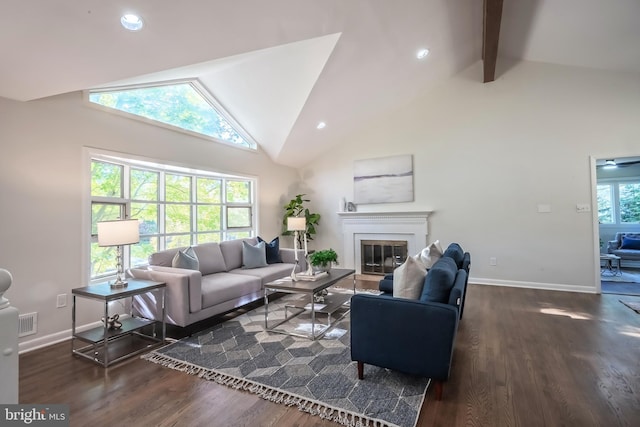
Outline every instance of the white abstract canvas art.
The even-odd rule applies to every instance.
[[[413,181],[413,168],[412,155],[402,155],[389,157],[359,160],[354,161],[354,188],[355,204],[361,204],[408,202],[414,200]]]

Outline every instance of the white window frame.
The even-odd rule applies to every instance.
[[[83,97],[85,104],[91,107],[108,113],[117,115],[167,129],[236,148],[253,152],[257,152],[258,145],[256,141],[207,89],[204,86],[198,79],[180,79],[144,84],[97,88],[83,91]],[[254,147],[247,147],[224,140],[169,124],[117,109],[104,106],[90,101],[89,94],[131,90],[144,88],[174,85],[180,84],[190,84],[211,106],[215,111],[231,125],[235,131],[247,141],[251,143]]]
[[[619,185],[624,184],[640,184],[640,177],[632,178],[634,177],[625,177],[623,178],[611,178],[601,179],[597,181],[596,185],[611,185],[612,191],[612,207],[614,222],[612,223],[602,223],[603,226],[614,226],[618,228],[623,227],[630,227],[637,228],[639,224],[635,223],[621,222],[620,203],[620,194]]]
[[[197,232],[197,219],[196,215],[197,207],[200,203],[196,203],[196,192],[195,177],[202,177],[223,180],[220,205],[221,209],[220,241],[229,240],[235,233],[248,232],[250,237],[255,237],[259,228],[258,219],[258,179],[254,176],[232,174],[210,170],[180,166],[158,160],[95,149],[85,148],[85,175],[84,184],[85,193],[84,202],[83,235],[90,237],[84,240],[83,261],[86,271],[83,275],[89,283],[103,282],[116,276],[114,275],[91,277],[91,243],[96,241],[97,237],[91,234],[92,216],[92,203],[110,203],[123,205],[125,210],[125,217],[129,218],[131,210],[131,202],[137,203],[141,201],[130,199],[129,188],[130,168],[152,170],[160,173],[158,195],[158,200],[149,203],[158,203],[158,234],[153,236],[158,236],[158,250],[166,250],[166,237],[175,234],[165,232],[164,227],[164,208],[166,204],[164,190],[164,177],[166,173],[190,176],[192,180],[190,205],[191,209],[191,230],[187,233],[176,233],[182,235],[189,235],[190,244],[197,244],[197,235],[202,233]],[[91,197],[91,165],[94,160],[124,165],[123,181],[123,197]],[[226,203],[225,180],[236,181],[246,181],[250,183],[249,203]],[[226,206],[239,207],[249,207],[251,211],[251,226],[243,228],[230,228],[226,226]],[[129,246],[123,246],[123,266],[125,270],[131,267]]]

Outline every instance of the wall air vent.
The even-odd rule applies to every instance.
[[[31,335],[37,333],[37,312],[29,313],[23,314],[19,316],[19,337]]]

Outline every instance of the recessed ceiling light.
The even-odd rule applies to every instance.
[[[416,55],[417,59],[423,59],[428,56],[429,52],[429,50],[427,49],[421,49],[417,51]]]
[[[137,31],[141,30],[144,24],[142,19],[140,16],[133,14],[126,14],[121,17],[121,23],[124,28],[130,31]]]
[[[326,123],[324,122],[319,122],[317,126],[317,129],[322,129],[326,127]]]

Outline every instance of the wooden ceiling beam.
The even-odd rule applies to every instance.
[[[495,76],[500,28],[503,5],[503,0],[484,0],[483,38],[483,49],[482,53],[483,63],[484,83],[495,81]]]

